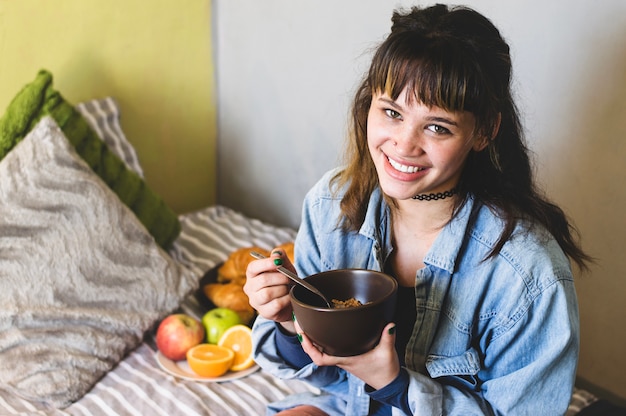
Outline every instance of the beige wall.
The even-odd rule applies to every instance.
[[[216,139],[214,94],[210,23],[211,19],[210,0],[57,0],[0,0],[0,114],[22,86],[33,79],[41,67],[53,72],[55,88],[71,103],[107,96],[116,98],[121,108],[122,126],[128,138],[136,148],[148,183],[177,213],[187,212],[215,202],[216,187],[215,178]]]

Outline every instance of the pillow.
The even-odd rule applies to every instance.
[[[144,333],[160,319],[177,309],[184,297],[197,288],[197,277],[172,259],[154,240],[134,215],[78,155],[52,118],[44,117],[36,126],[0,163],[0,306],[0,387],[26,399],[62,408],[83,396],[93,384],[142,341]]]
[[[144,177],[143,171],[141,167],[135,150],[124,134],[120,124],[120,113],[119,108],[115,100],[111,97],[106,97],[102,99],[95,99],[77,104],[76,108],[101,139],[106,143],[108,148],[112,152],[122,160],[128,168],[132,170],[142,178]]]
[[[66,102],[60,94],[52,88],[52,75],[47,71],[41,70],[33,82],[25,86],[12,101],[0,121],[0,160],[30,131],[42,116],[49,115],[54,118],[78,153],[88,164],[135,214],[162,247],[168,248],[180,232],[180,224],[176,215],[164,202],[136,173],[126,168],[122,160],[112,153],[76,109]]]

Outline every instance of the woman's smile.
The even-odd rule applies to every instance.
[[[415,166],[411,166],[403,164],[394,160],[388,156],[387,157],[389,163],[392,167],[398,171],[405,173],[414,173],[425,170],[426,168]]]

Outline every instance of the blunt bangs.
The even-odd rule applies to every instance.
[[[467,111],[473,113],[477,119],[489,119],[486,108],[489,101],[489,85],[484,81],[478,65],[473,65],[477,58],[456,42],[448,41],[444,38],[433,39],[407,32],[389,35],[385,42],[388,46],[379,48],[379,52],[374,56],[368,79],[372,92],[384,92],[395,100],[405,88],[414,94],[406,94],[409,100],[415,99],[428,106],[436,106],[452,112],[457,111]]]

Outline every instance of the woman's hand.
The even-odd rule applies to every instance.
[[[361,355],[348,357],[338,357],[325,354],[319,350],[303,332],[299,325],[295,321],[295,329],[302,339],[301,343],[304,350],[311,358],[314,363],[319,366],[337,366],[349,372],[370,386],[375,389],[380,389],[393,381],[398,375],[400,371],[399,360],[395,348],[395,323],[390,323],[385,326],[379,343],[374,349]]]
[[[257,312],[261,316],[267,319],[279,322],[288,332],[295,333],[295,330],[292,319],[292,309],[290,301],[289,292],[291,282],[287,277],[276,271],[277,266],[281,265],[286,268],[295,272],[295,269],[289,259],[281,249],[274,249],[271,253],[270,258],[251,261],[246,271],[246,282],[243,288],[249,299],[250,304]]]

